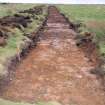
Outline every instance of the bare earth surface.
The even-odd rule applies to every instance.
[[[11,100],[20,101],[32,102],[43,101],[57,101],[63,104],[64,105],[105,105],[105,96],[104,92],[101,88],[100,83],[95,76],[95,75],[90,74],[89,71],[95,67],[95,63],[93,62],[89,62],[89,60],[85,55],[83,51],[77,47],[74,38],[76,34],[73,30],[69,28],[69,25],[65,19],[59,12],[56,8],[52,7],[49,8],[49,13],[47,23],[44,27],[44,31],[41,33],[40,40],[36,48],[32,50],[28,56],[22,62],[19,66],[16,71],[15,76],[3,94],[2,97],[3,98]]]

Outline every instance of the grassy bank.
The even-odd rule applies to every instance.
[[[9,16],[14,14],[15,13],[20,12],[18,11],[23,10],[31,8],[38,5],[39,4],[0,4],[0,17],[8,16],[9,14]]]
[[[84,24],[86,26],[85,28],[90,31],[96,34],[96,35],[95,39],[97,40],[101,55],[105,55],[105,10],[104,12],[105,8],[105,5],[58,5],[58,7],[61,11],[63,13],[70,19],[70,21],[76,22],[80,22]],[[83,31],[85,30],[84,28]]]
[[[37,32],[38,29],[41,25],[45,18],[47,14],[47,6],[45,6],[44,5],[42,14],[37,14],[39,15],[34,14],[35,18],[33,16],[31,19],[32,22],[27,24],[29,25],[28,26],[24,28],[24,27],[21,26],[21,29],[17,28],[18,27],[13,28],[8,26],[7,29],[8,27],[9,32],[7,33],[8,35],[7,43],[6,46],[0,46],[0,79],[4,74],[5,76],[8,72],[5,65],[8,60],[16,55],[17,55],[17,46],[21,46],[21,44],[22,42],[25,46],[26,41],[27,42],[31,40],[27,37],[27,33],[28,35],[32,35],[32,32]],[[14,4],[0,4],[1,5],[0,7],[0,11],[2,7],[3,10],[0,15],[2,17],[9,14],[8,12],[7,10],[8,10],[7,8],[11,9],[11,12],[16,13],[18,13],[18,11],[28,9],[31,7],[31,8],[39,5],[33,4],[16,4],[18,5]],[[21,15],[25,16],[29,16],[31,14],[25,13],[21,13]],[[10,15],[14,15],[12,14],[10,14]],[[12,8],[13,7],[15,8]]]
[[[85,21],[94,20],[100,20],[98,21],[102,20],[105,20],[104,16],[105,14],[105,10],[104,12],[105,6],[105,5],[61,5],[57,6],[61,9],[61,11],[65,13],[70,19],[77,20]]]
[[[0,105],[62,105],[60,104],[59,103],[54,101],[46,102],[38,102],[34,104],[25,103],[21,102],[14,102],[2,99],[0,99]]]

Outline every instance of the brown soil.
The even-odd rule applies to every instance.
[[[14,101],[24,101],[28,102],[47,101],[57,101],[63,104],[64,105],[69,105],[73,104],[78,105],[105,105],[105,93],[102,89],[99,81],[96,77],[96,76],[89,73],[91,69],[95,68],[97,64],[97,62],[93,60],[91,62],[84,52],[84,51],[77,47],[74,39],[76,35],[76,33],[71,29],[69,24],[64,17],[59,12],[55,7],[51,7],[50,6],[49,11],[48,19],[43,31],[41,32],[40,33],[40,40],[36,48],[32,50],[29,54],[22,62],[18,67],[16,71],[15,76],[9,84],[8,86],[3,93],[1,97],[7,99]]]

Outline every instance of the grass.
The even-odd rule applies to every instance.
[[[7,45],[4,47],[0,47],[0,59],[2,59],[2,60],[6,58],[7,57],[14,55],[15,52],[16,54],[16,50],[17,46],[16,48],[17,44],[19,44],[20,40],[21,40],[26,37],[24,36],[23,35],[22,31],[17,28],[16,27],[13,31],[12,29],[12,32],[8,34],[10,34],[9,40],[8,38]]]
[[[105,5],[58,5],[58,7],[62,13],[64,13],[70,20],[71,21],[75,22],[79,22],[83,23],[86,27],[82,30],[85,31],[85,28],[91,32],[96,34],[95,37],[95,38],[98,43],[97,43],[99,47],[99,50],[101,55],[105,54],[105,10],[104,12],[105,8]]]
[[[20,102],[16,103],[18,102],[7,101],[9,100],[0,99],[0,105],[62,105],[60,104],[59,103],[54,101],[46,102],[38,102],[34,104],[32,104]]]
[[[10,16],[10,15],[13,15],[14,13],[17,13],[18,11],[20,11],[20,10],[25,10],[25,9],[28,9],[33,7],[36,6],[36,4],[19,4],[19,3],[18,4],[0,4],[0,17],[8,16],[9,15]],[[38,5],[38,4],[37,5]]]
[[[105,16],[105,10],[104,12],[105,8],[105,5],[60,5],[57,7],[59,7],[61,11],[67,15],[70,19],[82,21],[97,20],[101,21],[100,20],[102,21],[103,19],[105,22],[104,14]]]
[[[41,23],[44,18],[45,18],[46,14],[41,15],[35,16],[39,19],[38,20],[34,20],[33,18],[33,22],[31,24],[30,23],[26,29],[24,29],[25,34],[26,33],[32,33],[33,31],[37,31],[37,29]]]
[[[11,34],[9,40],[8,38],[7,45],[4,47],[0,47],[0,66],[1,64],[0,69],[0,76],[5,75],[6,75],[7,72],[4,64],[8,61],[7,60],[15,55],[16,55],[17,44],[19,44],[22,39],[26,37],[22,35],[24,34],[20,31],[20,30],[16,28],[17,29],[14,29],[12,33],[8,33]]]
[[[32,32],[39,27],[39,25],[41,22],[40,23],[38,19],[36,22],[36,20],[32,22],[28,27],[24,29],[24,32],[18,29],[19,28],[15,28],[15,29],[11,31],[13,32],[8,34],[11,34],[9,38],[7,43],[8,43],[6,47],[2,48],[1,46],[0,49],[0,57],[1,55],[0,60],[1,58],[5,59],[5,57],[13,56],[16,52],[17,46],[19,43],[20,45],[21,40],[25,38],[25,36],[23,35],[25,31],[25,33],[31,33]]]
[[[88,29],[93,32],[97,34],[96,35],[98,39],[98,40],[102,41],[103,39],[104,38],[105,40],[104,36],[105,38],[105,20],[98,20],[100,21],[95,20],[93,21],[88,21],[85,23]]]
[[[35,105],[35,104],[23,103],[18,103],[6,100],[2,99],[0,99],[0,105]]]

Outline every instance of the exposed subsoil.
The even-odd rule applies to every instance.
[[[69,105],[73,104],[78,105],[105,105],[105,96],[104,92],[101,87],[101,85],[99,81],[96,77],[95,75],[90,74],[91,69],[93,69],[97,66],[97,62],[95,56],[94,58],[95,54],[93,53],[91,62],[89,56],[86,56],[86,53],[82,50],[76,46],[76,42],[74,39],[76,35],[76,33],[70,28],[70,24],[67,21],[64,16],[60,14],[58,10],[54,7],[50,7],[49,10],[48,20],[47,21],[42,32],[40,32],[40,40],[38,43],[36,48],[31,51],[28,55],[17,68],[15,75],[13,79],[9,84],[8,86],[3,93],[1,97],[8,100],[17,101],[35,102],[40,101],[57,101],[63,104],[64,105]]]

